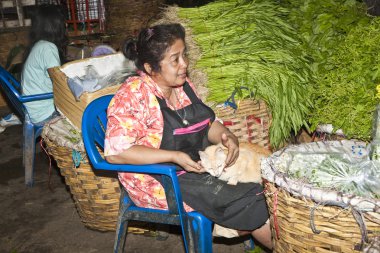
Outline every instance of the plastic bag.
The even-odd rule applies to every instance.
[[[104,77],[100,79],[98,84],[101,90],[102,89],[111,86],[119,84],[124,82],[127,78],[128,77],[134,74],[134,72],[133,72],[128,69],[123,69],[125,70],[119,70],[115,71]]]
[[[76,100],[76,101],[80,101],[80,96],[85,92],[93,92],[110,86],[119,84],[124,82],[128,76],[134,75],[136,68],[134,64],[129,61],[125,61],[124,64],[105,76],[100,76],[96,69],[93,65],[89,65],[85,66],[85,75],[80,77],[76,76],[68,79],[68,85],[70,89]]]
[[[303,179],[311,184],[319,187],[335,189],[342,192],[367,197],[376,198],[380,198],[380,162],[369,160],[369,146],[359,145],[352,145],[350,150],[347,146],[335,147],[329,147],[324,150],[308,150],[306,149],[297,151],[293,150],[281,154],[281,161],[276,164],[280,171],[285,172],[292,178]]]
[[[100,78],[99,82],[99,86],[101,90],[102,89],[110,86],[119,84],[124,82],[129,76],[137,74],[136,73],[136,67],[133,62],[129,61],[124,61],[124,63],[121,68],[117,69],[116,69],[109,74],[105,76]]]
[[[76,101],[80,101],[80,96],[85,92],[93,92],[98,90],[102,88],[99,84],[99,75],[95,69],[92,65],[88,65],[85,70],[85,74],[83,77],[79,77],[69,78],[68,81],[68,85],[70,89],[76,100]]]
[[[93,80],[100,79],[100,77],[95,68],[93,65],[89,65],[85,67],[85,75],[81,78],[84,79],[89,80]]]

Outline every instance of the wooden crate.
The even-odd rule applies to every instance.
[[[87,59],[79,60],[67,63],[59,67],[52,68],[48,70],[49,74],[53,81],[54,102],[59,112],[66,116],[71,123],[80,130],[83,112],[86,107],[90,102],[99,97],[110,94],[114,94],[121,85],[116,85],[105,88],[92,93],[85,92],[80,97],[80,101],[77,102],[67,83],[68,78],[72,78],[76,76],[80,77],[85,74],[85,68],[90,65],[94,66],[95,68],[101,76],[105,76],[115,69],[120,68],[124,64],[125,58],[120,52],[116,54],[89,58]]]

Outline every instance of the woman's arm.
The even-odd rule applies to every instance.
[[[119,154],[115,155],[106,156],[106,160],[110,163],[119,164],[145,164],[166,163],[168,162],[177,164],[187,171],[190,172],[202,173],[204,170],[198,163],[193,161],[188,155],[184,153],[179,151],[175,151],[163,150],[149,147],[141,145],[134,145],[126,150]]]
[[[226,167],[232,166],[236,161],[239,155],[239,143],[237,137],[218,121],[214,121],[211,126],[209,130],[208,137],[209,141],[214,144],[222,143],[226,148],[227,146],[228,152],[227,157],[225,163],[226,163]]]
[[[111,101],[107,113],[108,118],[106,136],[104,146],[104,153],[107,161],[111,163],[120,164],[144,164],[167,163],[173,163],[177,164],[187,171],[203,172],[203,168],[197,163],[191,160],[189,156],[183,152],[163,150],[158,149],[157,133],[150,133],[145,130],[150,127],[154,129],[158,129],[163,127],[159,119],[162,114],[158,107],[159,106],[155,96],[150,93],[150,89],[144,85],[143,81],[137,77],[130,77],[122,86]],[[151,122],[148,127],[147,122]],[[144,103],[140,102],[144,99]]]

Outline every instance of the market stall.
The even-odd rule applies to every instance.
[[[271,224],[275,245],[274,252],[358,252],[364,249],[375,248],[380,236],[379,187],[380,168],[372,155],[376,141],[376,125],[373,116],[379,100],[376,89],[380,82],[380,40],[379,25],[380,19],[368,16],[364,4],[356,1],[302,1],[290,0],[279,3],[275,1],[215,1],[197,8],[184,8],[169,6],[163,10],[161,18],[153,23],[180,22],[187,30],[187,42],[190,60],[189,75],[194,82],[202,99],[212,106],[218,117],[242,141],[257,143],[276,152],[262,164],[262,172],[266,182],[266,196],[271,215]],[[83,148],[54,139],[53,129],[48,125],[44,133],[50,152],[57,161],[62,173],[70,186],[79,211],[85,223],[90,227],[102,230],[113,229],[118,202],[119,192],[117,178],[95,175],[87,161]],[[114,66],[120,65],[101,62],[108,57],[123,61],[123,55],[115,55],[74,62],[55,69],[50,73],[54,81],[56,106],[67,119],[68,132],[76,132],[80,144],[80,126],[81,116],[86,105],[98,96],[114,93],[123,79],[116,81],[117,85],[75,96],[69,81],[78,76],[89,75],[88,67],[99,65],[98,69],[108,73],[101,73],[98,80],[113,74]],[[339,130],[340,141],[304,143],[290,146],[290,137],[305,128],[309,133],[322,129],[325,124],[331,126],[330,134],[335,134]],[[107,209],[112,210],[104,223],[96,223]],[[85,201],[88,209],[81,206]]]

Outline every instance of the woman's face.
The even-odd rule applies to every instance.
[[[183,85],[186,79],[186,77],[188,62],[186,55],[186,50],[184,41],[178,38],[174,43],[168,50],[165,54],[163,59],[160,63],[161,71],[158,73],[152,73],[152,79],[160,86],[164,88],[167,87],[173,87]]]

